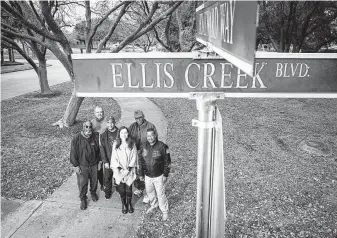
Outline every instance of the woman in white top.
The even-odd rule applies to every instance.
[[[136,171],[138,168],[138,158],[136,146],[134,142],[131,138],[128,130],[125,126],[119,128],[117,138],[112,147],[111,163],[110,166],[113,171],[113,175],[115,179],[117,186],[117,190],[120,195],[122,203],[122,213],[125,214],[128,212],[133,214],[134,209],[131,203],[132,197],[132,185],[135,180],[137,176]]]

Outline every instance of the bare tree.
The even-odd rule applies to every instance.
[[[260,1],[260,24],[257,33],[257,44],[261,41],[270,42],[276,51],[281,52],[288,52],[293,45],[293,52],[316,52],[321,49],[322,46],[326,46],[333,42],[337,43],[337,30],[333,26],[332,22],[336,22],[337,14],[337,2],[333,1],[268,1]]]
[[[23,56],[36,72],[38,76],[40,86],[41,94],[48,94],[52,93],[49,86],[47,74],[46,53],[46,47],[37,43],[36,41],[32,40],[32,38],[36,38],[41,42],[45,42],[45,37],[36,34],[28,28],[19,23],[16,22],[13,17],[9,14],[1,13],[7,15],[7,17],[2,16],[2,45],[5,45],[10,48],[14,49]],[[31,8],[26,6],[29,5],[25,2],[11,3],[12,10],[14,10],[21,14],[23,17],[31,19],[31,20],[36,26],[43,27],[45,26],[43,21],[38,14],[32,2],[30,1]],[[38,65],[34,62],[32,58],[25,52],[25,44],[28,44],[38,60]],[[22,44],[22,48],[16,43],[13,37],[17,38],[20,37]],[[32,37],[30,38],[22,37],[25,35]]]
[[[51,50],[64,66],[73,82],[74,82],[73,64],[71,56],[72,52],[71,45],[63,32],[59,23],[55,17],[55,11],[65,2],[54,1],[43,1],[38,1],[41,14],[41,20],[43,19],[45,23],[45,26],[38,27],[32,22],[30,18],[26,18],[7,2],[1,2],[2,9],[4,10],[24,26],[34,33],[34,36],[16,31],[12,29],[1,26],[2,29],[17,37],[28,39]],[[182,3],[180,0],[179,2],[173,2],[168,9],[155,16],[155,12],[159,9],[159,2],[153,2],[153,3],[150,13],[146,19],[132,32],[117,46],[111,52],[118,52],[127,45],[152,30],[156,24],[170,16]],[[66,126],[70,126],[74,124],[77,115],[80,107],[84,99],[83,97],[77,97],[74,89],[64,114],[60,120],[53,124],[61,127]],[[119,3],[124,7],[135,3],[133,2],[125,2],[127,1]],[[42,42],[37,36],[38,34],[46,40]],[[23,1],[27,8],[32,8],[29,4]],[[94,26],[88,35],[90,36],[95,30]],[[114,10],[119,5],[117,4],[109,10]],[[9,3],[17,4],[17,2],[11,2]],[[123,13],[119,13],[120,16]]]
[[[187,52],[191,51],[197,43],[195,38],[196,20],[195,10],[197,6],[197,1],[187,1],[182,4],[169,19],[155,27],[154,31],[156,39],[165,49],[171,52],[181,52],[179,51]]]

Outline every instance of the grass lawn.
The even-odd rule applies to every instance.
[[[76,124],[70,128],[65,128],[61,129],[50,125],[61,118],[65,110],[71,94],[72,84],[69,82],[50,87],[55,92],[55,96],[48,98],[39,96],[38,92],[27,94],[10,99],[1,102],[1,196],[8,198],[14,198],[27,200],[32,199],[44,199],[65,181],[72,174],[72,167],[69,161],[70,145],[72,136],[81,130],[83,121],[94,118],[93,110],[96,105],[101,105],[104,109],[107,115],[113,114],[117,120],[119,120],[121,111],[117,103],[112,98],[88,98],[84,100],[78,114]]]
[[[227,221],[225,225],[227,237],[337,237],[337,114],[336,99],[226,99],[217,101],[223,119],[226,201]],[[197,166],[197,128],[191,126],[191,119],[197,119],[196,103],[192,100],[182,99],[152,99],[162,110],[169,122],[168,131],[168,144],[170,148],[174,173],[170,175],[167,190],[170,209],[170,221],[163,223],[159,211],[152,215],[146,215],[137,233],[138,237],[194,237],[195,225]],[[320,145],[319,151],[304,145]]]

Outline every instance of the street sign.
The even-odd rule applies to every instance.
[[[337,54],[280,54],[276,53],[264,54],[256,59],[254,70],[254,77],[249,76],[229,62],[221,58],[209,58],[199,59],[196,53],[155,53],[76,54],[72,55],[75,79],[75,87],[77,96],[84,97],[183,97],[189,97],[191,92],[200,93],[225,93],[226,97],[337,97]]]
[[[237,66],[238,61],[229,62],[230,58],[226,57],[229,61],[222,58],[201,58],[195,53],[156,53],[77,54],[72,54],[76,96],[82,97],[188,97],[196,100],[198,112],[198,120],[192,121],[193,125],[198,127],[198,165],[196,227],[196,237],[201,238],[207,237],[215,238],[224,236],[224,223],[226,214],[225,203],[222,125],[221,115],[216,105],[216,99],[227,97],[337,97],[337,54],[267,54],[257,58],[255,65],[253,62],[253,78],[242,72],[242,62]],[[232,0],[229,4],[236,4]]]
[[[200,42],[206,45],[222,57],[251,76],[253,76],[256,38],[257,14],[258,5],[256,1],[239,1],[232,0],[228,1],[207,1],[196,9],[196,18],[197,28],[196,39]]]

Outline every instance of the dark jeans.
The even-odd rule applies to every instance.
[[[129,186],[124,183],[119,183],[121,184],[117,185],[117,188],[116,188],[119,193],[121,198],[130,197],[132,197],[132,185]]]
[[[112,169],[109,168],[109,169],[104,168],[104,182],[105,190],[104,190],[106,194],[111,194],[112,192],[112,181],[113,173]]]
[[[79,190],[79,196],[81,201],[85,199],[87,199],[88,183],[89,181],[90,183],[90,192],[91,194],[95,194],[97,189],[97,163],[96,165],[90,166],[84,166],[80,165],[81,172],[79,174],[77,171],[77,179]]]

